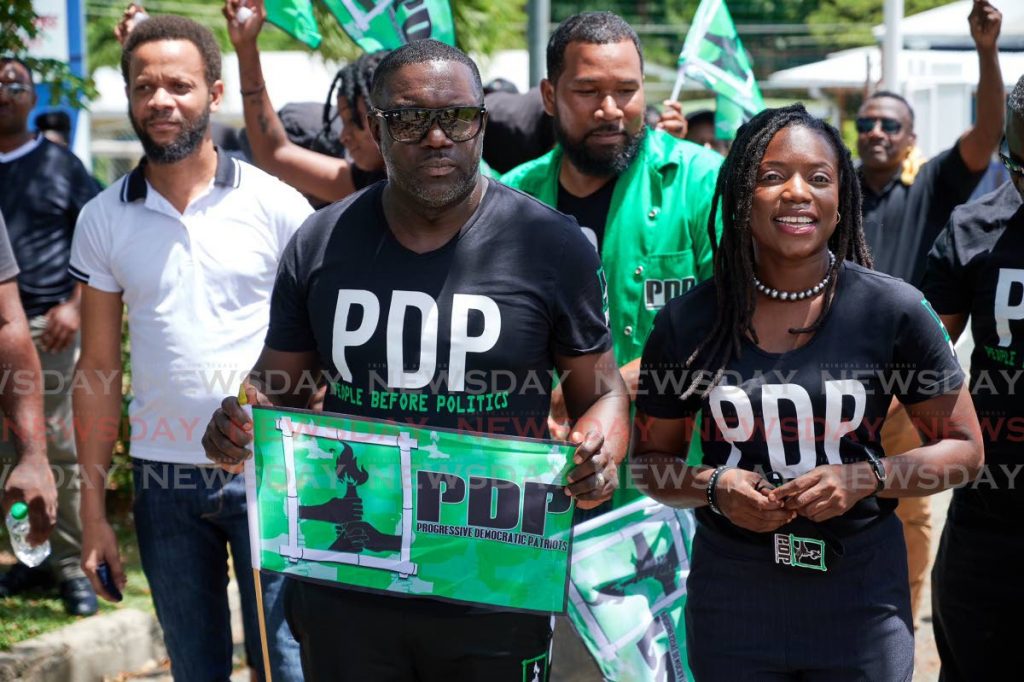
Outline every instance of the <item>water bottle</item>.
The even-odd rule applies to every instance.
[[[27,539],[30,529],[28,517],[28,506],[23,502],[16,502],[12,506],[6,518],[6,524],[10,537],[12,548],[15,555],[21,563],[30,568],[38,566],[49,556],[51,549],[49,540],[37,546],[30,545]]]

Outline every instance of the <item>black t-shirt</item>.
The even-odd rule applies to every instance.
[[[578,197],[568,192],[559,181],[558,187],[557,206],[558,210],[575,218],[588,238],[600,254],[603,243],[603,239],[609,210],[617,179],[613,179],[605,184],[598,190],[585,197]]]
[[[684,368],[686,360],[706,336],[715,318],[716,291],[712,280],[669,302],[658,314],[643,355],[637,409],[651,416],[672,419],[703,413],[702,444],[704,465],[731,465],[750,470],[777,471],[787,480],[803,474],[816,466],[867,460],[869,451],[882,456],[881,428],[893,395],[909,405],[959,388],[964,378],[945,330],[918,290],[900,281],[848,262],[840,270],[834,301],[821,327],[804,346],[783,354],[768,353],[745,340],[740,357],[730,363],[721,382],[707,398],[679,399],[691,377]],[[823,522],[834,535],[842,537],[862,529],[895,509],[896,501],[872,496],[860,501],[843,516]],[[760,542],[771,535],[742,530],[706,507],[697,509],[698,520],[734,537]],[[814,535],[814,524],[800,516],[782,531]]]
[[[284,352],[316,351],[331,380],[324,406],[327,411],[471,431],[545,438],[555,355],[574,356],[606,351],[612,346],[604,312],[602,274],[598,256],[589,246],[575,221],[504,185],[490,181],[479,209],[456,236],[435,251],[418,254],[400,245],[386,223],[381,198],[386,183],[378,183],[313,215],[285,249],[273,293],[267,346]]]
[[[991,511],[993,516],[1019,523],[1019,515],[1024,509],[1024,494],[1018,489],[1024,481],[1014,480],[1024,462],[1024,371],[1024,211],[1021,197],[1011,182],[995,191],[954,211],[949,223],[936,241],[929,256],[923,290],[939,314],[969,314],[975,347],[971,357],[970,386],[975,407],[982,429],[987,469],[973,485],[955,492],[956,501]]]
[[[101,190],[99,183],[89,174],[78,158],[62,146],[43,139],[39,146],[24,156],[0,165],[0,213],[4,214],[12,248],[21,271],[18,278],[19,291],[26,314],[30,316],[43,314],[53,306],[67,299],[73,293],[74,281],[68,270],[72,238],[75,224],[81,208]]]
[[[356,190],[360,190],[379,181],[385,180],[387,176],[385,171],[367,171],[358,166],[354,163],[350,163],[350,167],[353,184]]]
[[[985,172],[972,173],[963,162],[957,144],[923,164],[911,186],[905,185],[896,177],[877,195],[862,182],[863,202],[863,227],[867,243],[872,252],[875,269],[918,286],[923,276],[927,254],[936,236],[948,220],[953,209],[967,200]]]
[[[483,141],[483,158],[496,172],[505,173],[521,164],[534,159],[548,152],[555,144],[553,119],[545,112],[539,86],[523,94],[502,92],[493,92],[485,97],[488,119]]]
[[[17,277],[17,288],[27,315],[40,315],[70,296],[75,289],[75,282],[68,270],[71,254],[71,242],[79,212],[85,204],[99,193],[99,185],[73,153],[44,138],[32,152],[7,163],[0,163],[0,210],[7,222],[7,233],[18,265],[22,270]]]

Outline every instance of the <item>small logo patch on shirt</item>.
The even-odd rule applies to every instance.
[[[696,280],[693,276],[680,279],[647,279],[644,283],[644,297],[646,310],[659,310],[670,300],[690,290],[696,284]]]

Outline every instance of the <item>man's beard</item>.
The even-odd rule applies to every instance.
[[[387,168],[388,180],[416,199],[426,208],[437,209],[457,204],[470,195],[476,186],[479,166],[479,153],[476,154],[475,162],[468,171],[457,165],[452,173],[452,181],[444,187],[429,186],[411,173],[407,177],[401,172],[396,170],[390,152],[386,145],[382,145],[381,150]]]
[[[169,164],[181,161],[193,154],[203,140],[209,126],[210,109],[208,105],[201,114],[193,119],[182,118],[182,126],[178,135],[171,143],[164,145],[158,144],[144,129],[129,112],[129,118],[136,133],[142,144],[146,156],[151,162],[159,164]],[[152,116],[146,123],[161,119]]]
[[[586,143],[586,137],[579,140],[573,139],[562,126],[559,120],[555,117],[554,128],[556,139],[573,165],[583,174],[598,177],[616,177],[622,175],[627,170],[638,155],[640,146],[646,134],[647,126],[643,124],[636,133],[630,136],[627,130],[624,144],[609,146],[601,153],[593,151]],[[595,132],[614,129],[610,127],[589,131],[588,135]]]

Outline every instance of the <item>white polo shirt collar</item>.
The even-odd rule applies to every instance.
[[[120,196],[122,202],[129,203],[147,199],[149,184],[145,176],[145,168],[149,160],[144,157],[139,163],[125,178],[122,185]],[[217,147],[217,164],[213,182],[214,186],[238,188],[240,184],[240,174],[236,160]]]

